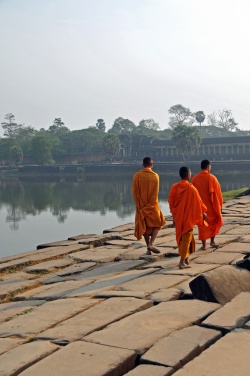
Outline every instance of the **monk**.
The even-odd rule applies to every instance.
[[[146,254],[157,253],[161,253],[158,249],[154,247],[154,242],[161,227],[165,222],[165,218],[160,209],[158,203],[159,181],[159,175],[152,170],[153,166],[153,160],[149,157],[145,157],[143,160],[143,169],[133,175],[132,192],[136,206],[135,221],[135,229],[134,234],[138,241],[143,237],[144,237],[147,246],[147,250]]]
[[[172,185],[168,199],[169,205],[173,218],[173,222],[176,229],[176,239],[180,256],[179,268],[182,269],[190,267],[189,263],[189,255],[195,252],[195,240],[193,234],[193,229],[194,225],[203,223],[206,216],[206,207],[202,201],[196,188],[190,183],[191,175],[191,170],[187,167],[180,167],[179,174],[182,180],[179,182]]]
[[[222,210],[223,200],[220,185],[216,177],[210,173],[211,169],[211,165],[208,159],[201,162],[201,171],[193,177],[192,182],[197,189],[200,195],[202,200],[207,207],[207,216],[206,221],[209,225],[207,226],[202,225],[198,226],[199,232],[199,238],[202,242],[202,250],[206,250],[206,240],[210,238],[210,246],[213,248],[218,248],[215,242],[215,236],[219,231],[223,223],[222,220]]]

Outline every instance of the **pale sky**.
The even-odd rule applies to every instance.
[[[108,130],[118,116],[127,118],[137,123],[143,119],[153,118],[163,130],[168,127],[169,116],[168,110],[172,105],[181,104],[194,112],[201,110],[207,115],[224,108],[230,109],[240,129],[250,129],[250,52],[249,47],[250,25],[249,19],[250,9],[250,0],[233,1],[229,0],[0,0],[0,122],[4,121],[5,114],[10,112],[14,114],[17,122],[33,126],[37,129],[47,128],[52,124],[55,117],[60,117],[71,130],[86,128],[95,124],[98,118],[104,118]]]

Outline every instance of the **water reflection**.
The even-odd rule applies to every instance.
[[[64,223],[68,216],[69,210],[78,211],[96,212],[100,215],[104,216],[110,211],[114,211],[118,218],[124,218],[134,213],[135,208],[131,191],[132,176],[110,176],[104,175],[102,176],[84,176],[84,178],[70,177],[59,178],[43,177],[2,178],[0,181],[0,209],[4,204],[7,208],[6,222],[9,222],[11,230],[18,230],[19,223],[25,219],[27,215],[36,216],[45,211],[49,211],[52,215],[56,217],[59,223]],[[230,174],[226,175],[217,175],[222,187],[223,191],[250,186],[244,174]],[[179,180],[178,175],[162,175],[159,196],[160,202],[166,202],[169,190],[172,184]]]

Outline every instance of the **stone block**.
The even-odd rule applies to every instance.
[[[23,341],[19,339],[5,338],[0,338],[0,355],[10,350],[15,347],[19,346]]]
[[[150,308],[154,304],[151,302],[133,298],[126,297],[122,298],[110,298],[71,318],[49,329],[38,335],[38,338],[47,339],[73,341],[81,339],[88,334],[101,329],[111,323],[119,320],[136,312]]]
[[[37,341],[29,343],[20,345],[6,352],[0,356],[0,375],[5,376],[15,375],[19,375],[20,373],[31,365],[37,362],[46,357],[54,352],[59,349],[59,347],[49,342],[45,341]]]
[[[173,370],[171,367],[167,367],[155,365],[147,364],[141,364],[129,372],[123,375],[126,376],[169,376],[173,374]]]
[[[118,287],[117,289],[122,290],[139,291],[143,291],[149,293],[151,293],[159,289],[173,287],[178,284],[182,282],[187,278],[186,276],[170,275],[157,275],[153,274],[153,275],[141,277],[142,278],[137,278],[136,280],[125,283]]]
[[[0,324],[0,338],[15,336],[25,338],[39,333],[77,314],[78,313],[83,311],[93,305],[98,303],[98,300],[65,299],[55,301],[46,303],[39,307],[34,308],[31,312],[15,317],[11,320]]]
[[[151,300],[156,303],[167,302],[167,301],[178,300],[180,296],[182,293],[182,291],[174,288],[169,288],[167,289],[161,289],[150,295],[149,295],[147,299],[150,300]]]
[[[202,323],[203,326],[210,327],[221,330],[225,332],[231,331],[237,328],[244,328],[244,325],[249,321],[250,317],[250,292],[242,292],[216,312],[212,314],[205,320]]]
[[[191,276],[195,276],[202,273],[207,271],[212,270],[218,267],[220,265],[214,264],[205,264],[191,263],[190,266],[190,268],[184,269],[179,269],[179,267],[177,266],[169,270],[170,269],[164,269],[157,273],[168,275],[178,275]]]
[[[235,253],[219,252],[215,251],[202,256],[202,257],[197,258],[193,261],[193,265],[194,263],[203,264],[231,264],[233,261],[241,256],[241,253]]]
[[[111,346],[135,350],[138,354],[142,354],[146,351],[157,341],[162,338],[167,336],[173,332],[195,323],[202,321],[202,319],[220,307],[220,305],[213,303],[202,302],[198,300],[187,300],[185,301],[180,300],[161,303],[149,309],[134,314],[110,325],[104,329],[84,337],[84,340],[97,343],[104,344]]]
[[[30,266],[26,268],[25,269],[26,272],[36,273],[49,272],[53,271],[56,269],[62,268],[73,264],[74,262],[69,258],[62,258],[60,259],[52,260],[34,265]]]
[[[224,304],[228,302],[241,292],[250,292],[250,274],[248,271],[231,266],[225,265],[200,275],[193,279],[190,283],[190,288],[195,298],[206,301],[215,302],[222,304]]]
[[[45,301],[41,300],[33,300],[35,301],[31,301],[25,302],[27,301],[21,302],[16,302],[4,303],[0,305],[0,323],[10,319],[11,318],[16,315],[26,314],[25,313],[31,310],[35,307],[41,305],[45,303]]]
[[[228,334],[220,339],[196,358],[187,364],[181,369],[175,373],[175,376],[199,376],[204,375],[209,376],[222,375],[233,376],[237,375],[244,376],[249,376],[249,362],[247,360],[249,356],[250,330],[244,330],[246,331],[233,332]]]

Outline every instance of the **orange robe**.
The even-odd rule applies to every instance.
[[[203,170],[195,175],[192,180],[193,185],[197,188],[202,200],[207,207],[207,216],[206,221],[209,226],[204,226],[202,225],[198,226],[199,230],[199,240],[205,240],[215,236],[219,231],[223,223],[222,220],[222,210],[223,200],[220,185],[216,177],[208,172],[207,170]]]
[[[147,167],[134,174],[132,186],[132,191],[134,199],[136,205],[135,222],[135,228],[134,235],[139,241],[146,232],[147,228],[151,228],[156,227],[160,228],[165,222],[165,218],[161,211],[159,207],[158,201],[159,185],[159,177],[151,168]]]
[[[198,192],[196,188],[186,180],[181,180],[181,181],[172,185],[169,195],[168,199],[170,210],[173,216],[174,221],[176,230],[176,238],[177,244],[179,247],[182,236],[186,233],[190,232],[196,224],[201,224],[204,222],[203,217],[203,213],[205,213],[207,208],[202,201]]]

